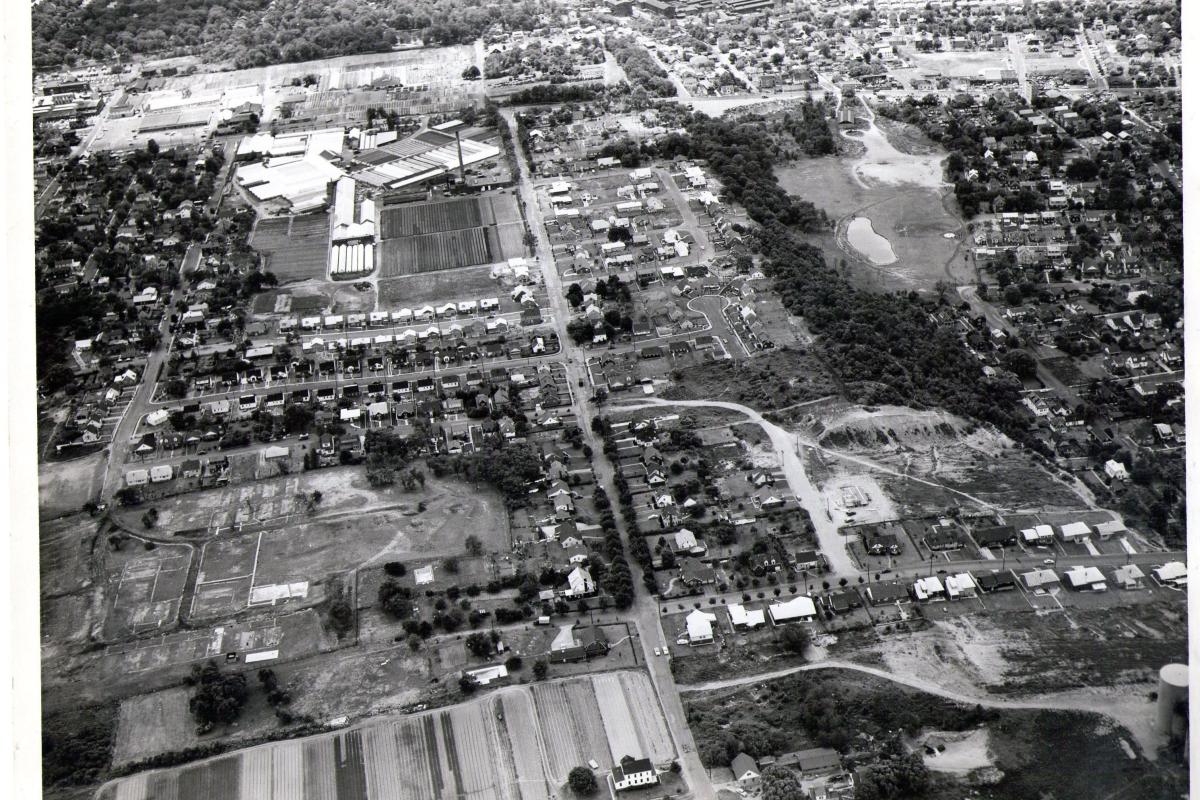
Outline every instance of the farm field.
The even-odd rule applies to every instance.
[[[328,258],[329,232],[328,214],[320,213],[276,219],[264,219],[257,222],[251,235],[250,245],[264,255],[264,269],[276,275],[280,283],[285,283],[325,277]]]
[[[501,260],[498,252],[493,254],[485,228],[475,227],[451,231],[383,240],[382,244],[381,277],[395,277],[486,264]]]
[[[382,262],[381,277],[390,278],[495,263],[526,254],[523,226],[515,199],[506,193],[484,195],[434,202],[385,207],[380,214]]]
[[[669,762],[675,755],[647,675],[639,672],[623,672],[526,687],[508,687],[493,695],[445,709],[407,717],[373,722],[351,729],[304,739],[268,744],[175,769],[142,773],[108,783],[98,793],[99,800],[150,800],[167,796],[179,800],[210,800],[215,797],[245,800],[449,800],[453,798],[498,798],[502,800],[548,800],[572,768],[594,757],[605,769],[613,764],[609,753],[628,744],[630,726],[639,726],[653,761]],[[602,725],[598,695],[626,720],[621,730]],[[573,748],[567,736],[585,739]],[[530,696],[548,689],[536,703]],[[547,732],[556,730],[560,740],[552,740]]]

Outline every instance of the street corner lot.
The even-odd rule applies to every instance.
[[[825,482],[820,488],[825,499],[826,509],[835,523],[839,527],[869,523],[875,523],[896,519],[896,513],[890,499],[876,480],[868,475],[840,475]]]
[[[106,566],[109,571],[112,606],[105,625],[108,635],[136,633],[172,626],[176,622],[192,557],[191,549],[184,546],[160,546],[152,551],[144,551],[133,543],[126,543],[120,553],[109,553]]]

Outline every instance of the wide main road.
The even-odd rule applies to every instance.
[[[693,796],[699,800],[715,800],[715,793],[706,770],[700,761],[668,659],[654,656],[653,649],[664,641],[655,598],[647,594],[642,586],[642,570],[636,561],[630,560],[636,600],[631,612],[638,628],[644,657],[664,711],[677,751],[682,772]],[[588,387],[589,378],[586,366],[587,353],[573,342],[566,330],[571,314],[563,289],[529,167],[520,148],[514,110],[503,107],[501,113],[512,134],[518,171],[518,192],[525,209],[526,219],[535,241],[537,259],[553,311],[569,383],[576,387]],[[573,406],[586,442],[597,455],[593,462],[597,481],[615,500],[614,475],[610,462],[602,455],[603,447],[591,428],[590,417],[593,410],[588,408],[585,391],[572,391]],[[617,514],[617,524],[626,542],[630,541],[622,516]]]

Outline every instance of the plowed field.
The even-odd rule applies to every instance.
[[[620,672],[533,685],[506,687],[487,697],[424,714],[372,722],[356,728],[304,739],[269,744],[175,769],[129,776],[104,786],[98,796],[106,800],[362,800],[548,800],[572,768],[594,759],[606,770],[622,755],[646,756],[663,765],[675,756],[658,701],[646,675],[639,672]]]

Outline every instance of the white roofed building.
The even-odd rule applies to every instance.
[[[773,624],[777,625],[800,621],[810,621],[816,617],[816,605],[810,597],[802,595],[787,601],[773,603],[768,606],[768,613]]]

